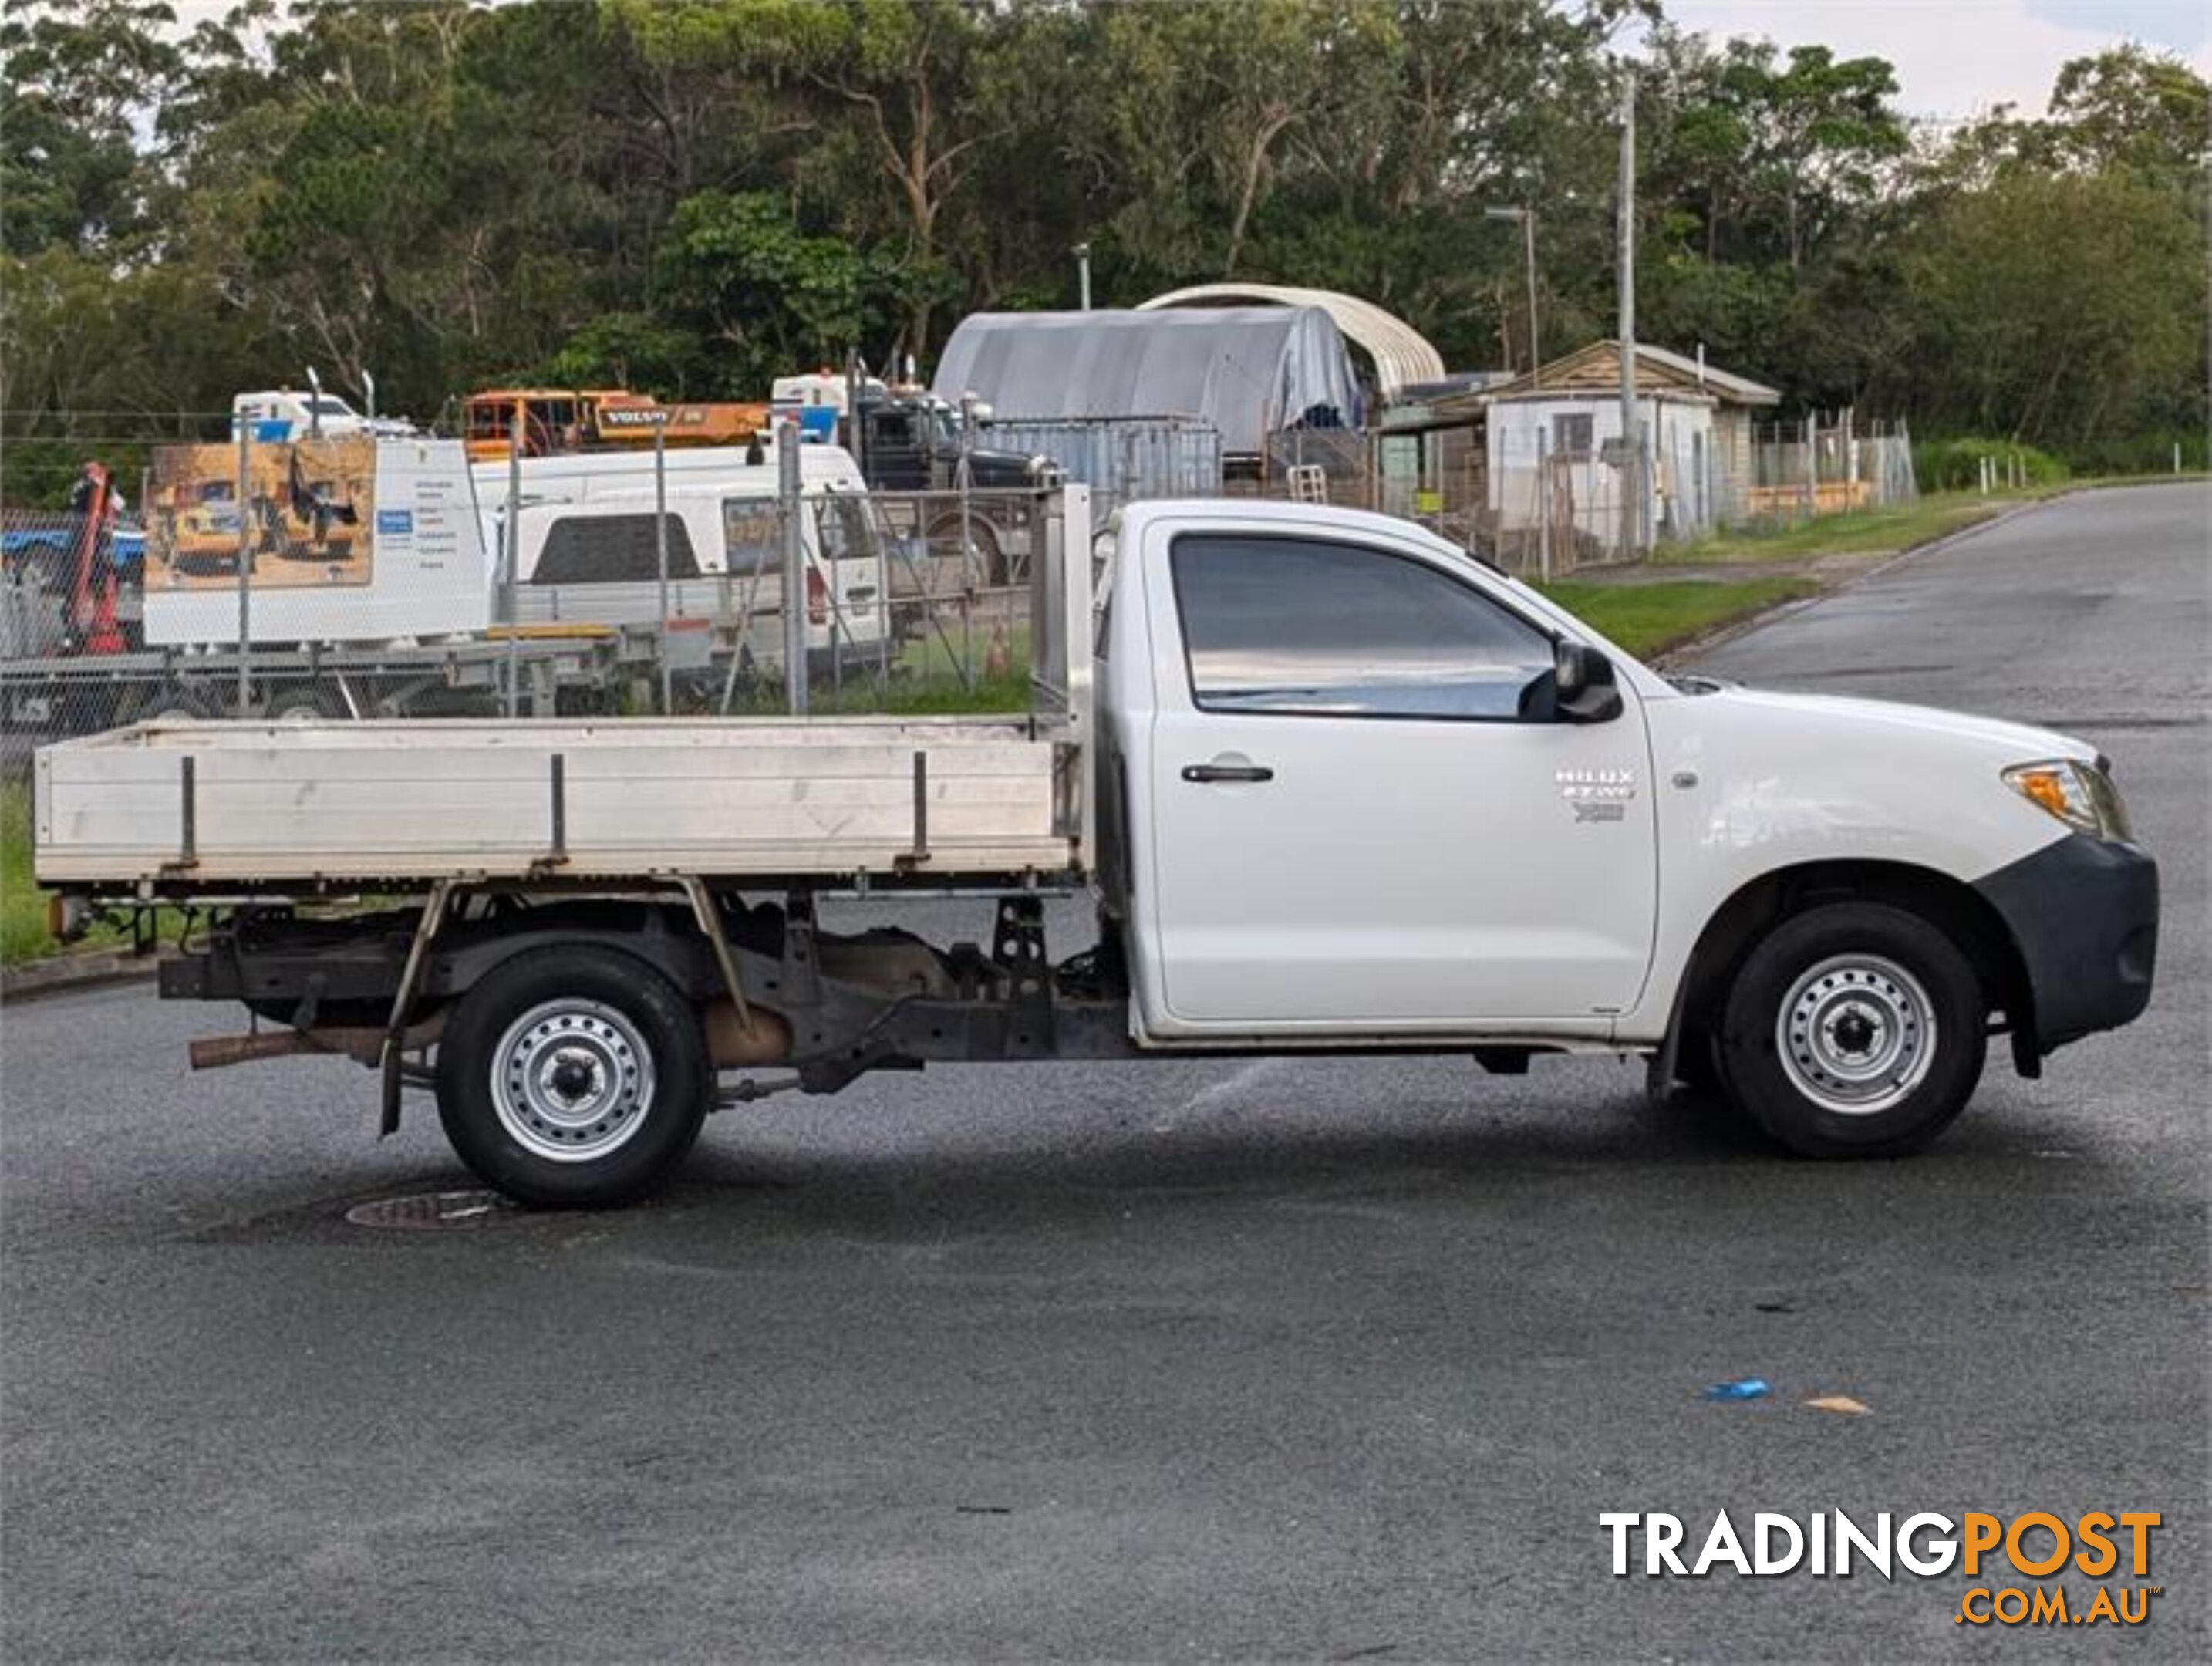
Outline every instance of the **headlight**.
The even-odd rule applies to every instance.
[[[2002,777],[2015,792],[2077,830],[2106,840],[2125,842],[2131,838],[2131,830],[2122,798],[2102,768],[2071,761],[2057,761],[2014,766],[2002,772]]]

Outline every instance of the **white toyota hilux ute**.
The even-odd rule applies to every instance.
[[[1901,705],[1761,691],[1652,672],[1545,598],[1406,521],[1322,506],[1194,500],[1133,505],[1094,540],[1080,487],[1041,506],[1031,629],[1037,702],[1025,716],[337,727],[321,738],[248,726],[159,725],[46,750],[39,763],[40,876],[94,906],[208,898],[216,929],[162,973],[167,995],[244,1000],[283,1029],[200,1044],[209,1064],[284,1051],[345,1051],[382,1069],[387,1128],[409,1085],[431,1089],[459,1155],[490,1183],[535,1202],[607,1201],[667,1175],[712,1111],[784,1085],[829,1092],[868,1072],[964,1061],[1362,1051],[1454,1052],[1506,1073],[1548,1052],[1608,1049],[1645,1055],[1655,1090],[1684,1081],[1734,1104],[1786,1147],[1818,1156],[1905,1152],[1940,1133],[1970,1099],[1994,1036],[2029,1076],[2056,1047],[2135,1018],[2150,997],[2158,880],[2094,748],[2043,729]],[[989,941],[944,946],[898,928],[899,898],[920,889],[996,899]],[[1044,898],[1054,891],[1096,902],[1097,939],[1057,958],[1046,947]],[[164,802],[182,761],[182,827],[101,819],[125,789]],[[883,906],[884,924],[831,933],[815,907],[826,896]],[[330,915],[321,899],[360,893],[410,897],[404,906]]]

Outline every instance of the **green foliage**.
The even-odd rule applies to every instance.
[[[1984,438],[1964,437],[1914,445],[1913,463],[1916,478],[1922,490],[1936,492],[1978,489],[1984,459],[1992,471],[1992,483],[2002,485],[2016,479],[2033,486],[2053,485],[2069,479],[2071,471],[2063,460],[2036,447]]]
[[[796,222],[790,201],[766,192],[734,194],[714,190],[689,197],[677,205],[659,254],[657,289],[664,310],[709,346],[714,391],[731,397],[757,397],[775,374],[816,363],[839,365],[902,306],[928,296],[933,275],[924,265],[862,252],[845,238],[807,233]]]
[[[929,356],[968,310],[1073,305],[1073,245],[1088,243],[1102,305],[1230,275],[1350,290],[1399,313],[1460,368],[1525,368],[1529,350],[1520,235],[1486,208],[1535,208],[1543,343],[1553,356],[1613,331],[1614,114],[1624,54],[1638,46],[1642,333],[1780,386],[1787,404],[1908,417],[1921,435],[1992,434],[2078,461],[2168,459],[2166,436],[2206,430],[2207,85],[2185,64],[2126,46],[2065,65],[2043,119],[2003,111],[1954,132],[1915,133],[1881,60],[1682,33],[1649,0],[1258,0],[1201,4],[1071,0],[432,0],[247,5],[184,29],[161,0],[0,0],[0,496],[52,502],[84,454],[128,463],[130,441],[218,435],[233,392],[306,375],[356,397],[373,371],[386,406],[430,418],[471,387],[513,376],[632,385],[672,395],[762,398],[773,374],[862,352],[875,365]]]
[[[2212,467],[2212,450],[2204,429],[2162,432],[2152,431],[2105,436],[2077,448],[2070,457],[2071,465],[2081,473],[2102,476],[2167,473],[2175,471],[2177,461],[2181,472],[2201,473]]]
[[[1923,430],[1998,433],[2057,450],[2073,451],[2112,434],[2204,424],[2206,316],[2203,227],[2180,198],[2126,172],[2087,174],[2014,167],[1980,189],[1944,195],[1899,240],[1899,261],[1916,312],[1913,344]]]

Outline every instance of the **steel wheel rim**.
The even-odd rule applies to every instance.
[[[1926,1077],[1936,1053],[1938,1028],[1932,1004],[1921,982],[1899,964],[1876,955],[1847,954],[1823,960],[1798,976],[1781,1004],[1775,1039],[1784,1070],[1796,1091],[1825,1110],[1845,1116],[1867,1116],[1889,1110],[1907,1098]]]
[[[651,1051],[630,1018],[611,1006],[580,997],[545,1002],[525,1012],[507,1028],[493,1055],[489,1075],[492,1104],[503,1131],[532,1154],[556,1162],[578,1163],[602,1159],[627,1144],[644,1124],[652,1106],[655,1083]]]

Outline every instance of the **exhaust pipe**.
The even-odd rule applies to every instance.
[[[703,1011],[702,1022],[712,1062],[718,1070],[753,1067],[787,1062],[793,1049],[790,1025],[781,1015],[750,1003],[750,1027],[732,1001],[726,998],[711,1003]]]
[[[288,1029],[192,1040],[188,1045],[189,1065],[195,1071],[222,1068],[273,1058],[310,1055],[348,1056],[367,1067],[379,1063],[386,1031],[380,1026],[318,1026],[304,1031]],[[434,1043],[442,1033],[446,1014],[441,1012],[401,1032],[400,1052],[414,1052]]]

